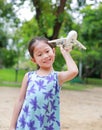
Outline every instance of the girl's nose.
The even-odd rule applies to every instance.
[[[43,53],[43,58],[47,58],[48,56],[49,55],[45,53],[44,55]]]

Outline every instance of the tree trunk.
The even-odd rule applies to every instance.
[[[64,15],[64,9],[66,2],[66,0],[60,0],[60,3],[56,10],[56,13],[54,14],[56,17],[55,21],[54,22],[53,33],[51,37],[48,37],[46,32],[44,35],[45,35],[45,36],[51,40],[51,39],[55,39],[58,38],[59,32],[63,22],[63,18],[61,21],[60,18],[60,17],[63,13]],[[41,7],[41,0],[32,0],[34,6],[36,11],[36,19],[38,23],[39,28],[41,28],[40,22],[38,21],[40,21],[41,11],[42,10]]]

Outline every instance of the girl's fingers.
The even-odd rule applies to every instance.
[[[70,46],[68,47],[63,48],[66,49],[64,50],[68,52],[72,51],[72,47]]]
[[[63,51],[64,53],[64,51],[68,52],[72,51],[72,46],[62,48],[64,47],[60,46],[61,53]]]

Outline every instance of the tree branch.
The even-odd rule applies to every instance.
[[[37,21],[39,21],[41,14],[41,13],[40,0],[32,0],[34,6],[36,11],[36,17]]]
[[[60,3],[58,7],[57,6],[57,10],[55,14],[56,18],[54,22],[53,33],[51,37],[48,37],[46,31],[43,32],[46,37],[50,39],[54,39],[57,38],[62,24],[63,23],[63,19],[61,20],[60,18],[62,14],[63,16],[64,9],[66,2],[66,0],[60,0]],[[36,19],[38,23],[39,29],[43,28],[42,27],[42,24],[40,22],[40,18],[42,14],[41,13],[42,8],[40,7],[42,7],[41,2],[41,0],[32,0],[34,6],[36,10]]]
[[[58,36],[62,23],[61,19],[60,21],[59,18],[62,14],[64,12],[64,8],[66,3],[66,0],[60,0],[60,4],[57,9],[56,14],[55,24],[53,30],[53,34],[51,38],[52,39],[56,39]]]

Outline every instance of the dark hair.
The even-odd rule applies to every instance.
[[[29,52],[31,57],[33,58],[34,56],[33,57],[35,44],[36,43],[40,42],[38,41],[43,41],[47,44],[52,48],[54,48],[54,46],[50,43],[48,43],[48,39],[44,37],[36,37],[32,39],[31,39],[30,43],[29,41],[28,50]]]

